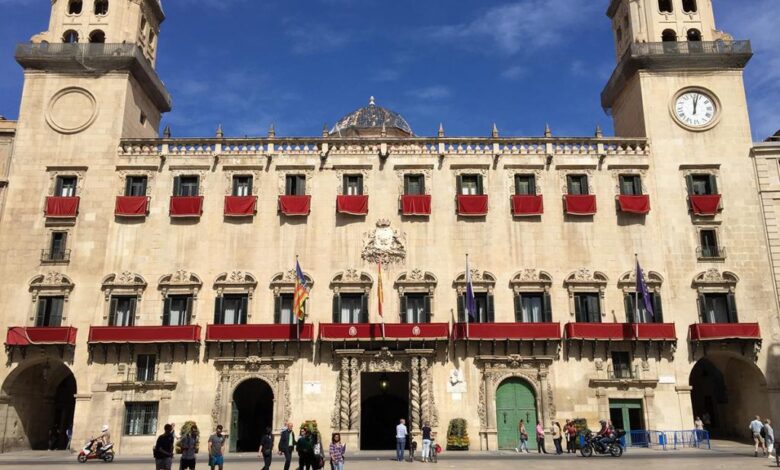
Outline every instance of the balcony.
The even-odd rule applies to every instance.
[[[146,217],[148,214],[150,197],[144,196],[117,196],[115,204],[115,216],[120,217]]]
[[[133,44],[65,43],[27,43],[17,45],[14,58],[24,69],[41,70],[56,72],[70,72],[104,74],[112,71],[123,70],[131,72],[162,112],[170,112],[172,100],[149,60],[145,57],[141,48]]]
[[[594,375],[589,378],[589,385],[594,388],[605,387],[610,387],[624,390],[632,388],[643,390],[647,388],[654,388],[659,384],[659,379],[651,375],[648,371],[644,371],[638,366],[632,366],[629,364],[610,364],[605,370],[599,371]]]
[[[77,217],[80,201],[80,197],[61,197],[51,196],[46,198],[45,216],[49,219],[72,219]]]
[[[701,323],[690,325],[689,334],[689,340],[697,342],[739,340],[752,341],[761,341],[762,337],[760,327],[758,323]]]
[[[252,217],[256,214],[257,196],[225,196],[224,207],[224,215],[227,217]]]
[[[201,327],[197,325],[187,325],[185,326],[135,326],[129,327],[95,326],[90,327],[88,343],[92,345],[99,344],[152,344],[175,343],[200,343]]]
[[[706,246],[704,247],[698,247],[696,251],[697,259],[700,261],[722,261],[726,259],[726,254],[727,252],[725,247],[713,246]]]
[[[694,215],[711,217],[716,215],[722,209],[721,204],[721,195],[689,195],[689,206]]]
[[[437,341],[442,340],[446,341],[449,337],[449,325],[445,323],[391,324],[383,324],[366,323],[362,324],[319,324],[319,339],[324,342],[385,341]]]
[[[544,212],[543,195],[513,195],[511,199],[512,207],[512,213],[514,217],[528,217],[541,216]]]
[[[453,341],[463,340],[486,341],[559,341],[561,337],[560,323],[458,323],[453,326],[452,337]]]
[[[170,217],[175,218],[199,218],[202,214],[204,196],[172,196],[170,199]]]
[[[16,347],[39,346],[47,346],[51,345],[60,346],[75,346],[77,334],[77,329],[73,327],[9,327],[8,330],[5,344],[7,348]]]
[[[487,215],[489,207],[489,200],[488,195],[457,195],[457,207],[458,215],[465,217],[483,217]]]
[[[210,343],[251,342],[279,342],[302,341],[309,342],[313,341],[313,333],[314,329],[312,324],[307,323],[302,325],[268,324],[220,325],[207,325],[205,342]]]
[[[637,341],[665,341],[676,342],[677,338],[675,324],[671,323],[641,323],[637,324],[631,324],[634,331],[634,339]]]
[[[63,250],[41,250],[41,263],[46,264],[66,264],[70,262],[71,252],[70,248]]]
[[[402,195],[400,198],[400,209],[403,216],[427,216],[431,214],[431,195]]]
[[[635,57],[657,57],[708,56],[717,56],[732,57],[736,60],[744,60],[745,64],[753,55],[751,44],[749,40],[738,40],[734,41],[689,41],[645,43],[631,43],[630,54]]]
[[[597,204],[595,195],[574,195],[568,194],[564,196],[564,205],[566,214],[576,216],[591,216],[596,214],[597,210]]]
[[[565,335],[567,340],[612,341],[666,341],[673,342],[677,340],[674,324],[650,323],[568,323],[565,327]]]
[[[621,212],[632,214],[645,215],[650,212],[650,204],[649,195],[617,195],[618,206]]]
[[[279,198],[279,212],[286,216],[309,216],[311,205],[311,195],[281,195]]]
[[[359,216],[365,216],[368,212],[368,195],[337,195],[337,212],[343,214]]]

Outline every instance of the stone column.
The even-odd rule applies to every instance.
[[[285,365],[280,365],[278,371],[276,378],[276,390],[273,390],[274,396],[273,421],[273,428],[274,430],[278,429],[291,418],[288,414],[288,404],[289,398],[288,381],[289,371]]]
[[[651,388],[645,388],[644,394],[645,396],[645,404],[644,408],[645,416],[645,428],[651,430],[656,429],[655,425],[654,406],[655,391]],[[682,427],[679,429],[683,429],[686,427]]]
[[[91,435],[95,431],[91,429],[90,412],[92,394],[81,394],[77,393],[75,396],[75,405],[71,448],[76,448],[84,443]],[[120,436],[123,434],[122,430],[118,429],[113,431]]]
[[[691,400],[692,387],[687,385],[682,385],[674,387],[678,395],[678,401],[680,413],[680,420],[676,429],[683,429],[690,428],[693,417],[692,401]]]
[[[549,384],[549,375],[548,370],[544,369],[539,371],[538,376],[539,383],[540,405],[541,409],[538,411],[543,423],[543,427],[546,429],[552,421],[551,410],[554,408],[551,402],[553,398],[551,393],[549,393],[550,389]]]
[[[421,387],[420,392],[421,398],[421,424],[429,423],[432,427],[431,416],[434,414],[432,409],[433,403],[431,393],[432,393],[429,382],[429,373],[428,358],[420,358],[420,369]]]
[[[349,410],[349,430],[360,430],[360,377],[359,362],[357,358],[352,358],[350,362],[350,387]]]
[[[411,418],[410,428],[413,432],[418,431],[421,427],[420,419],[421,405],[420,380],[420,373],[419,360],[416,356],[411,359],[410,384]]]
[[[346,357],[342,359],[340,375],[340,381],[337,401],[338,405],[337,414],[337,418],[338,424],[337,429],[342,430],[348,430],[350,426],[349,427],[350,412],[349,414],[350,402],[350,360]]]

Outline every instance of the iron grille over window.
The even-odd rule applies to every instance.
[[[126,410],[124,434],[132,436],[149,435],[154,435],[156,432],[158,417],[158,402],[126,402]]]

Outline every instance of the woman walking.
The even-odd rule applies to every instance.
[[[261,443],[259,451],[259,457],[263,460],[264,464],[261,470],[270,470],[270,465],[271,465],[274,442],[274,438],[272,433],[272,429],[269,425],[265,430],[265,434],[261,440]]]
[[[527,446],[528,438],[528,433],[525,424],[524,420],[520,420],[518,425],[519,437],[519,442],[518,446],[515,450],[520,453],[524,451],[526,453],[530,453]]]
[[[313,445],[307,429],[301,428],[298,441],[296,447],[299,458],[299,470],[311,470],[313,461]]]
[[[538,422],[536,427],[536,431],[537,447],[538,453],[548,454],[545,448],[545,435],[542,423]]]
[[[332,441],[329,447],[329,454],[332,470],[343,470],[345,449],[347,447],[341,443],[340,436],[339,432],[332,435]]]
[[[567,420],[566,426],[564,428],[564,432],[566,439],[567,449],[567,453],[576,453],[576,442],[575,442],[577,431],[573,421]]]
[[[432,433],[429,423],[425,422],[422,431],[422,461],[427,462],[431,460],[431,431]]]
[[[556,455],[560,455],[563,453],[562,446],[562,430],[561,426],[559,422],[554,422],[552,428],[552,432],[553,440],[556,451]]]

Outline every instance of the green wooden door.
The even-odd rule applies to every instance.
[[[536,449],[535,430],[537,419],[536,402],[533,391],[523,380],[513,378],[505,381],[500,385],[496,393],[496,418],[499,449],[512,449],[517,447],[519,438],[519,421],[524,420],[529,437],[528,447]]]
[[[610,418],[615,429],[623,429],[626,433],[626,445],[632,445],[631,431],[644,430],[642,406],[642,400],[610,400],[609,404],[610,410]]]
[[[229,452],[236,452],[238,436],[239,432],[239,411],[235,401],[231,401],[231,423],[229,441]]]

